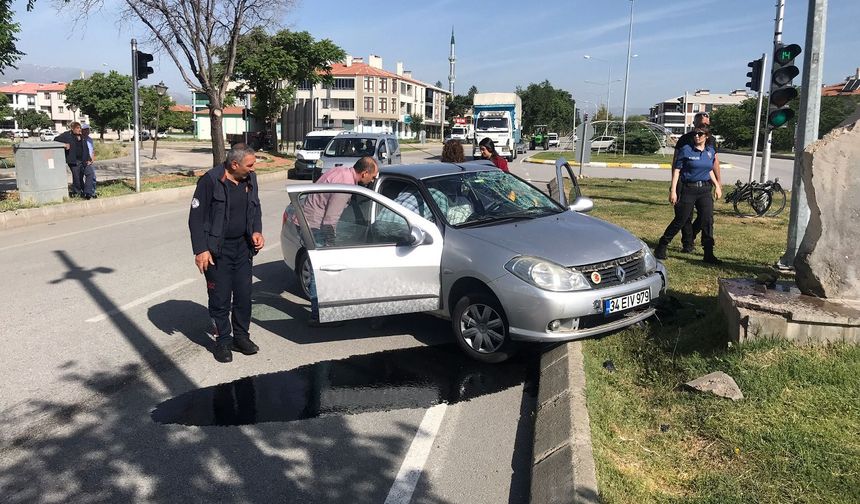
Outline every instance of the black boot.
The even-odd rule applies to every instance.
[[[703,262],[710,264],[719,265],[723,263],[723,261],[714,256],[713,251],[713,246],[704,246],[704,255]]]
[[[213,349],[213,354],[215,358],[218,362],[224,363],[228,363],[232,361],[232,353],[231,349],[232,345],[229,343],[220,342],[216,342],[216,343]]]
[[[682,249],[680,250],[684,253],[686,253],[690,254],[695,252],[695,246],[691,243],[686,243],[682,245]]]
[[[661,237],[656,248],[655,249],[654,254],[657,259],[663,260],[667,259],[667,253],[668,241]]]

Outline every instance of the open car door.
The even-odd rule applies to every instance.
[[[548,190],[550,197],[562,205],[576,212],[589,212],[593,207],[593,200],[582,195],[576,176],[566,159],[560,157],[555,164],[555,178],[548,183]]]
[[[295,221],[312,266],[320,323],[377,316],[437,310],[440,306],[440,268],[443,243],[441,234],[436,225],[382,195],[360,186],[332,184],[287,186]]]

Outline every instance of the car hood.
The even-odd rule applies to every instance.
[[[322,151],[318,150],[307,150],[301,149],[296,152],[296,157],[305,160],[319,160],[321,156]]]
[[[576,266],[608,261],[634,253],[642,249],[642,242],[627,230],[599,219],[570,211],[555,215],[529,220],[521,220],[479,227],[459,229],[460,232],[498,247],[506,248],[516,255],[526,255],[544,258],[564,266]]]

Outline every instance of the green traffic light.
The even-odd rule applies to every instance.
[[[773,112],[769,115],[768,120],[768,124],[773,128],[779,128],[783,126],[794,117],[794,112],[790,109],[781,109]]]

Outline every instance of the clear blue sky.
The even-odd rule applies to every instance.
[[[605,103],[609,65],[613,79],[611,104],[613,112],[620,112],[623,98],[630,0],[544,0],[540,2],[440,0],[416,3],[399,0],[303,0],[282,21],[288,29],[309,31],[315,38],[329,38],[354,56],[380,55],[387,70],[394,71],[396,62],[401,60],[417,79],[433,84],[439,79],[447,89],[448,47],[452,26],[455,30],[457,59],[456,92],[463,94],[472,84],[482,91],[512,91],[517,86],[547,80],[583,101]],[[775,13],[774,0],[636,0],[634,7],[633,53],[638,55],[631,64],[628,106],[630,113],[642,113],[658,101],[702,88],[721,93],[745,87],[747,62],[771,50]],[[58,14],[47,0],[38,0],[35,12],[25,13],[25,0],[16,0],[16,13],[22,28],[19,46],[26,54],[21,63],[92,70],[113,69],[130,74],[129,39],[143,40],[146,32],[139,26],[117,24],[114,0],[85,25],[73,26],[68,10]],[[860,39],[855,25],[860,17],[860,0],[829,0],[824,63],[824,82],[837,83],[860,67]],[[807,0],[787,0],[783,41],[804,44]],[[156,57],[156,74],[146,84],[163,79],[176,99],[188,103],[189,95],[173,63],[166,56]],[[596,59],[584,60],[585,53]],[[586,79],[604,84],[589,84]]]

